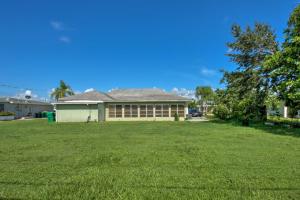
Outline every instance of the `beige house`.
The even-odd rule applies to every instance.
[[[184,120],[184,119],[188,113],[188,103],[192,100],[165,92],[159,89],[122,89],[120,90],[113,90],[112,92],[106,93],[94,91],[75,95],[59,99],[58,103],[55,103],[56,109],[56,122],[76,122],[99,121],[135,121],[139,120],[150,121],[162,121],[164,120],[173,121],[175,113],[178,113],[180,120]]]
[[[50,103],[32,100],[19,99],[15,98],[5,97],[0,97],[0,112],[10,112],[15,113],[15,117],[18,118],[29,116],[33,116],[34,117],[36,113],[42,112],[45,111],[53,111],[53,107]]]

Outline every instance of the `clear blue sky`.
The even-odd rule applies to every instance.
[[[29,88],[40,97],[46,97],[51,88],[56,87],[60,79],[65,80],[75,91],[83,91],[91,87],[105,92],[112,88],[139,88],[156,87],[170,90],[175,87],[180,88],[193,89],[198,85],[210,85],[215,88],[220,87],[219,81],[221,76],[218,70],[224,68],[229,70],[235,67],[225,55],[227,50],[226,42],[231,41],[230,26],[234,23],[245,25],[252,25],[255,21],[269,23],[276,31],[280,41],[283,37],[282,33],[285,27],[290,13],[297,4],[298,0],[250,0],[246,1],[236,0],[194,0],[169,1],[161,0],[128,0],[84,1],[28,0],[24,1],[14,0],[3,0],[0,4],[0,63],[1,73],[0,84],[16,85],[18,89],[0,87],[0,95],[14,95],[24,89]]]

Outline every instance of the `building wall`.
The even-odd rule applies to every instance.
[[[171,115],[171,105],[174,105],[179,104],[184,106],[184,115],[185,117],[188,113],[188,105],[187,103],[177,102],[164,102],[150,103],[152,102],[146,103],[136,103],[132,102],[134,103],[106,103],[105,106],[105,120],[108,121],[174,121],[174,116]],[[155,114],[155,105],[164,105],[162,104],[167,105],[165,104],[169,105],[169,116],[167,117],[156,117]],[[136,117],[125,117],[124,114],[124,105],[130,105],[130,104],[139,106],[138,107],[138,116]],[[140,106],[145,104],[148,105],[152,105],[154,106],[153,111],[153,117],[141,117],[140,114]],[[109,105],[122,105],[122,117],[110,117],[109,114]],[[179,120],[182,121],[186,118],[184,117],[180,117]]]
[[[30,112],[33,117],[36,115],[34,114],[36,113],[46,111],[53,111],[53,106],[51,105],[43,105],[25,104],[13,104],[9,103],[5,102],[7,103],[2,103],[0,104],[4,104],[4,111],[8,112],[12,112],[16,114],[16,118],[24,117],[30,115]]]
[[[87,122],[89,117],[90,117],[90,121],[98,121],[98,105],[96,104],[87,105],[85,104],[59,104],[57,105],[56,106],[56,121],[59,122]]]

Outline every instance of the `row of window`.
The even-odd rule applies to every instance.
[[[139,110],[140,112],[138,116],[138,106],[133,104],[131,105],[124,105],[124,117],[127,118],[135,118],[139,116],[142,117],[173,117],[177,112],[180,117],[184,117],[184,105],[177,104],[171,105],[166,104],[150,105],[139,105],[140,109]],[[110,118],[122,118],[122,105],[117,105],[111,104],[113,105],[109,105],[108,109],[109,109],[108,113]],[[171,107],[171,114],[169,111]],[[155,114],[154,111],[154,107],[155,109]]]

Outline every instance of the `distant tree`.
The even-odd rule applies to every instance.
[[[203,110],[205,114],[206,113],[208,109],[208,106],[213,103],[214,97],[214,92],[210,86],[200,86],[196,87],[196,93],[195,93],[197,98],[198,98],[200,106],[202,107],[202,112]]]
[[[55,98],[57,100],[60,98],[62,98],[70,95],[74,95],[74,93],[70,86],[66,84],[62,79],[60,82],[60,83],[59,87],[55,88],[55,89],[51,94],[51,98]]]
[[[194,109],[197,108],[197,102],[194,100],[188,104],[188,108]]]
[[[232,72],[225,72],[222,81],[227,86],[225,94],[230,97],[225,97],[225,100],[231,99],[234,102],[229,102],[234,116],[238,117],[242,121],[244,125],[248,125],[250,120],[254,119],[261,120],[265,120],[267,115],[265,103],[269,88],[269,80],[268,73],[264,70],[263,65],[266,57],[273,54],[279,49],[275,39],[276,37],[270,26],[260,23],[256,23],[253,29],[249,26],[244,30],[238,25],[232,25],[232,34],[234,38],[234,41],[227,44],[231,51],[228,55],[232,61],[238,65],[237,69]]]
[[[285,31],[285,40],[280,51],[273,55],[268,58],[265,63],[265,70],[270,72],[271,84],[272,89],[278,94],[280,99],[284,101],[286,105],[296,109],[300,109],[300,5],[295,8],[289,19],[287,28]]]

